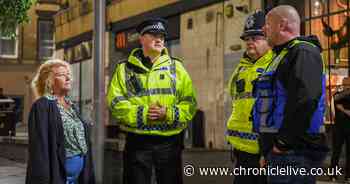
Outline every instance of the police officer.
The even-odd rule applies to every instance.
[[[321,55],[322,48],[316,36],[300,36],[300,18],[295,8],[287,5],[283,5],[273,8],[266,16],[266,21],[264,29],[269,45],[273,47],[274,56],[272,62],[254,84],[254,94],[256,97],[256,101],[253,111],[253,119],[255,130],[262,132],[262,143],[269,168],[286,168],[287,166],[297,168],[303,168],[310,172],[311,168],[315,168],[320,167],[322,162],[325,157],[328,150],[326,146],[323,122],[325,106],[325,70]],[[286,176],[278,175],[272,175],[268,176],[268,183],[284,183],[293,184],[306,183],[311,184],[316,182],[315,176],[311,174],[307,175],[301,173]],[[265,134],[271,135],[269,139],[265,139]]]
[[[187,127],[187,123],[192,119],[196,111],[196,99],[195,94],[189,74],[186,71],[180,59],[170,57],[164,43],[167,32],[165,20],[157,18],[158,19],[148,19],[137,26],[136,30],[140,34],[139,39],[142,47],[134,49],[129,56],[127,61],[118,64],[108,90],[107,100],[113,116],[118,121],[121,128],[127,132],[126,143],[124,153],[124,183],[131,184],[150,184],[153,169],[155,170],[156,178],[158,184],[182,184],[182,163],[181,154],[183,145],[182,132]]]
[[[255,100],[252,95],[253,82],[265,69],[272,59],[272,52],[266,40],[262,29],[265,22],[265,14],[261,11],[257,11],[249,16],[246,20],[243,33],[240,38],[246,43],[246,50],[234,72],[229,83],[230,94],[233,100],[232,107],[232,113],[227,123],[227,140],[232,145],[236,161],[236,167],[253,168],[259,168],[259,162],[260,158],[258,140],[258,134],[253,132],[252,125],[251,111]],[[235,176],[234,183],[237,184],[253,184],[263,183],[263,178],[260,176],[245,176]]]

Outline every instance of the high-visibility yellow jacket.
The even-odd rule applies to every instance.
[[[233,101],[232,104],[232,112],[230,117],[227,123],[227,132],[226,136],[228,141],[234,148],[248,153],[255,154],[259,153],[258,134],[253,132],[252,119],[251,113],[255,100],[252,96],[253,85],[252,83],[266,68],[271,61],[273,55],[272,51],[268,51],[267,53],[254,62],[250,59],[246,57],[241,57],[240,62],[234,71],[229,82],[229,91]]]
[[[177,134],[187,127],[187,123],[192,119],[196,111],[196,95],[189,75],[186,71],[179,59],[170,57],[166,49],[164,49],[160,57],[157,58],[150,69],[143,65],[141,60],[143,57],[142,49],[137,48],[132,51],[126,62],[118,64],[115,71],[108,90],[107,99],[107,103],[111,110],[113,116],[117,121],[123,130],[137,134],[154,135],[169,136]],[[147,118],[149,106],[153,104],[159,104],[167,107],[166,119],[162,121],[154,121]]]

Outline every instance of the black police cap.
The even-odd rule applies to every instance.
[[[145,34],[146,33],[160,33],[166,35],[167,35],[167,21],[163,19],[159,18],[150,18],[152,19],[148,19],[142,22],[136,27],[136,31],[141,35]]]
[[[240,38],[243,39],[248,36],[252,36],[259,35],[264,36],[263,27],[265,23],[265,13],[261,11],[256,11],[256,12],[248,16],[248,18],[246,19],[243,32]]]

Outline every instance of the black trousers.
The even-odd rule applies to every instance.
[[[182,173],[182,160],[183,138],[182,134],[168,137],[162,136],[136,135],[136,134],[129,133],[126,140],[126,144],[124,152],[124,184],[151,184],[152,171],[154,168],[157,184],[183,184]]]
[[[259,159],[260,161],[260,155],[258,154],[252,154],[235,149],[234,148],[233,152],[236,159],[236,163],[235,168],[240,168],[238,167],[247,168],[260,168]],[[265,176],[245,175],[239,175],[234,177],[234,181],[233,184],[262,184],[266,183],[266,178]]]
[[[346,162],[344,170],[343,168],[343,173],[345,170],[345,178],[350,178],[350,136],[350,132],[344,131],[344,128],[342,127],[337,127],[337,125],[336,124],[333,130],[333,141],[332,139],[333,145],[333,149],[331,161],[331,167],[334,168],[337,166],[339,167],[338,162],[339,164],[339,159],[342,151],[342,147],[344,144],[345,142],[346,148]],[[346,123],[350,123],[350,122],[346,122]]]

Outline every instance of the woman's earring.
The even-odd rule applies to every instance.
[[[52,95],[53,95],[53,91],[51,87],[50,88],[50,84],[46,84],[46,91]]]

